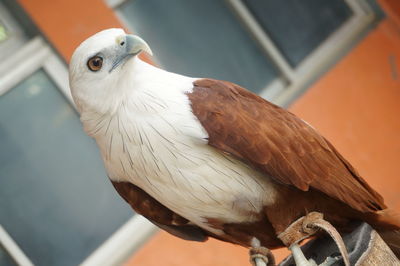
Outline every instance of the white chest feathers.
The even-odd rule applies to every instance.
[[[260,212],[263,206],[270,204],[273,200],[275,192],[273,183],[267,178],[243,163],[218,151],[207,144],[207,133],[193,114],[184,88],[188,91],[192,86],[192,79],[182,79],[179,85],[168,82],[147,83],[146,89],[139,90],[127,100],[121,103],[119,110],[112,115],[98,115],[89,112],[83,113],[81,118],[89,135],[95,138],[100,149],[109,177],[115,181],[124,181],[133,183],[141,188],[165,206],[196,224],[206,229],[211,230],[206,223],[205,218],[217,218],[227,222],[237,222],[252,221],[252,215]]]

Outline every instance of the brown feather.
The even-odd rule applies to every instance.
[[[173,235],[187,240],[202,241],[206,241],[208,236],[202,229],[192,224],[187,220],[164,206],[140,188],[128,182],[117,182],[111,181],[114,187],[120,195],[135,211],[137,213],[142,215],[161,228]]]
[[[361,212],[372,212],[386,208],[381,196],[371,188],[355,170],[336,150],[333,146],[314,129],[306,123],[291,113],[236,85],[228,82],[209,79],[203,79],[195,81],[193,92],[188,94],[195,115],[209,134],[209,144],[222,151],[227,152],[251,164],[259,170],[280,183],[294,186],[303,191],[307,191],[312,188],[344,203]]]

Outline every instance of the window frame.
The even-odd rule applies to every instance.
[[[343,0],[349,7],[354,14],[308,55],[296,66],[292,67],[289,62],[279,50],[271,38],[258,22],[251,12],[241,0],[224,0],[227,5],[236,15],[239,21],[244,25],[248,32],[255,40],[279,71],[281,75],[261,90],[259,95],[281,106],[287,106],[303,92],[307,89],[307,87],[331,67],[352,45],[368,27],[375,20],[376,16],[372,8],[367,2],[367,0]],[[114,9],[117,15],[125,27],[135,32],[123,16],[117,9],[120,5],[129,0],[104,0],[110,8]]]
[[[32,266],[34,265],[27,256],[20,248],[18,245],[7,232],[0,224],[0,245],[4,250],[12,259],[17,265],[26,266]]]
[[[343,0],[353,12],[353,15],[315,49],[300,62],[297,67],[292,67],[282,54],[262,27],[253,16],[249,10],[241,0],[225,0],[233,9],[241,20],[258,42],[261,47],[268,53],[273,61],[281,72],[284,80],[288,85],[277,94],[273,95],[271,100],[275,103],[281,105],[286,106],[305,90],[307,86],[324,73],[338,58],[360,35],[375,19],[375,14],[365,0]],[[270,97],[269,91],[272,86],[268,86],[261,91],[260,95],[267,98]]]
[[[0,42],[0,51],[22,46],[23,44],[26,40],[26,38],[24,38],[24,34],[20,27],[18,27],[17,23],[13,17],[8,13],[6,8],[3,3],[0,2],[0,20],[1,22],[5,27],[8,32],[7,33],[9,34],[7,39],[6,39],[2,42]]]
[[[69,89],[68,72],[66,65],[51,48],[42,37],[36,36],[28,41],[14,53],[0,63],[0,97],[12,89],[19,83],[27,78],[38,70],[43,69],[48,76],[56,85],[72,106],[76,109]],[[156,232],[157,228],[143,217],[136,213],[134,216],[127,221],[81,263],[83,265],[97,265],[101,264],[114,265],[120,264],[127,259],[148,239]],[[7,232],[3,228],[0,223],[0,244],[16,263],[29,266],[33,265],[28,256],[19,248],[17,244]]]

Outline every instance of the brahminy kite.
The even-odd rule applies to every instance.
[[[288,111],[233,83],[213,79],[189,77],[165,71],[141,60],[137,55],[143,51],[152,53],[146,42],[137,36],[127,34],[121,29],[108,29],[95,34],[80,44],[73,54],[69,67],[71,91],[86,133],[96,140],[109,177],[116,190],[131,206],[134,210],[173,235],[189,240],[204,241],[210,237],[251,248],[263,248],[270,249],[287,246],[297,254],[299,250],[297,244],[304,236],[289,240],[282,235],[299,219],[318,213],[340,232],[350,231],[353,220],[364,220],[380,232],[395,253],[400,254],[400,222],[394,213],[387,209],[381,196],[371,188],[352,166],[329,142],[307,123]],[[300,256],[296,263],[307,262]],[[289,232],[290,238],[297,232]]]

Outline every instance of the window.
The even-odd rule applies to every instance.
[[[144,38],[150,45],[155,55],[153,60],[167,70],[191,76],[217,78],[231,81],[243,86],[278,104],[284,105],[291,101],[315,79],[332,65],[372,22],[375,17],[374,13],[364,0],[335,0],[329,1],[311,0],[295,1],[267,0],[263,1],[253,0],[172,0],[168,1],[146,0],[107,0],[110,6],[114,7],[121,18],[131,30]]]
[[[298,1],[299,0],[273,1],[243,0],[244,4],[262,28],[270,37],[278,48],[280,52],[292,67],[296,67],[314,50],[353,15],[351,8],[342,0],[336,0],[324,1],[316,0]]]
[[[266,84],[271,83],[279,74],[278,70],[255,42],[225,4],[221,1],[210,0],[204,1],[177,0],[169,1],[158,1],[154,0],[144,1],[128,1],[121,7],[120,11],[125,18],[129,18],[129,25],[149,43],[155,53],[155,61],[170,71],[192,76],[200,75],[208,77],[230,80],[258,91]]]
[[[96,145],[83,131],[79,118],[74,108],[68,86],[67,70],[65,65],[40,36],[27,34],[0,2],[1,24],[9,37],[0,42],[0,154],[0,265],[20,265],[67,265],[90,264],[100,260],[106,264],[112,264],[122,260],[153,231],[153,227],[143,222],[143,218],[133,214],[131,209],[116,193],[107,177]]]

